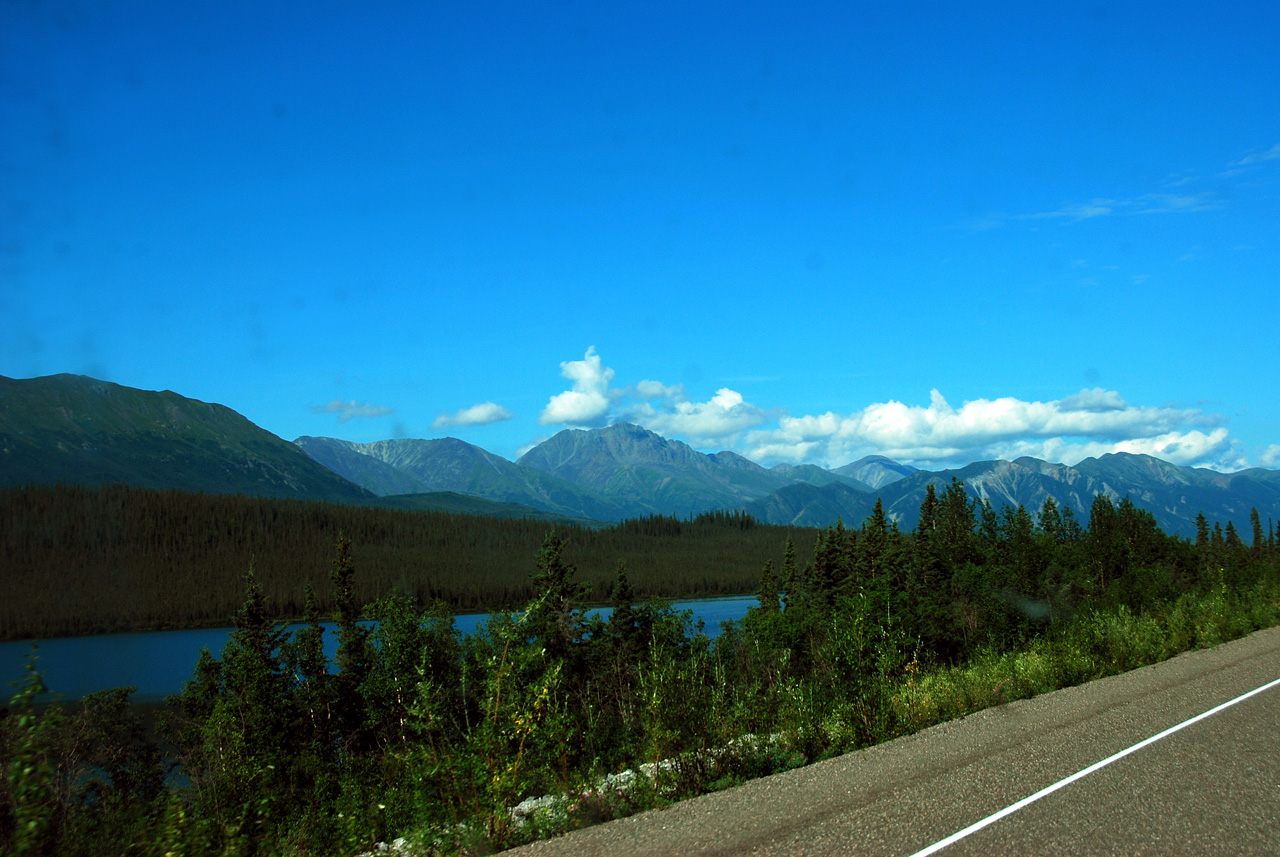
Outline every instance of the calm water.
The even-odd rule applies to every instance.
[[[52,692],[73,700],[96,690],[133,685],[138,687],[136,699],[156,699],[180,691],[183,682],[190,678],[202,647],[218,656],[232,628],[213,628],[196,630],[133,633],[39,640],[37,668],[45,673],[44,679]],[[673,602],[677,610],[693,610],[695,623],[702,619],[707,635],[718,635],[721,621],[741,619],[757,601],[753,596]],[[10,683],[25,675],[24,665],[33,644],[29,641],[0,643],[0,704],[6,702],[11,692]],[[455,617],[455,626],[464,634],[472,634],[488,614],[471,614]],[[331,658],[336,647],[332,623],[324,623],[328,631],[324,637],[327,652]],[[611,612],[605,608],[595,611],[606,616]]]

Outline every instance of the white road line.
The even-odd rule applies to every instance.
[[[1004,808],[989,816],[909,856],[912,857],[927,857],[953,844],[1046,796],[1118,760],[1206,718],[1210,717],[1253,696],[1280,685],[1280,679],[1276,679],[1141,741]]]

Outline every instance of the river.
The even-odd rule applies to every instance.
[[[233,628],[222,628],[113,634],[37,640],[37,664],[51,693],[66,699],[77,699],[93,691],[124,686],[137,686],[136,701],[154,701],[180,691],[183,683],[191,677],[201,649],[206,648],[218,656]],[[676,610],[692,610],[695,624],[701,620],[709,637],[719,634],[721,621],[741,619],[757,601],[754,595],[673,602]],[[32,649],[33,641],[0,642],[0,678],[7,689],[25,674],[24,665]],[[464,634],[472,634],[489,614],[468,614],[455,617],[455,627]],[[332,623],[324,623],[329,632],[324,635],[328,656],[333,657],[335,644]],[[10,692],[0,689],[0,705],[7,701]],[[610,608],[599,608],[589,611],[607,616]]]

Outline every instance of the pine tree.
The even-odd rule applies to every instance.
[[[530,606],[525,619],[531,634],[553,660],[567,657],[572,647],[581,639],[583,631],[583,616],[579,605],[589,592],[589,588],[576,580],[577,568],[563,560],[563,552],[568,542],[553,530],[548,533],[536,558],[536,569],[531,578],[535,591],[534,601]]]
[[[940,500],[940,515],[938,523],[940,540],[939,551],[941,560],[953,571],[963,566],[974,559],[974,533],[976,524],[973,505],[964,489],[964,483],[954,477]]]
[[[1052,496],[1047,496],[1042,506],[1039,517],[1039,528],[1051,544],[1056,544],[1061,541],[1062,519],[1056,502]]]
[[[835,534],[832,526],[818,534],[814,550],[814,558],[807,579],[809,593],[818,605],[829,608],[834,604],[836,595],[836,555],[838,551],[835,542]]]
[[[921,505],[916,532],[917,537],[921,539],[932,539],[938,527],[938,504],[934,484],[931,482],[926,485],[926,493],[925,498]]]
[[[886,566],[890,549],[889,524],[883,506],[881,498],[877,497],[871,514],[863,524],[862,535],[858,542],[856,560],[857,575],[864,587],[883,587],[890,584],[885,578],[888,570]]]
[[[634,606],[634,593],[626,573],[626,565],[624,561],[618,561],[615,581],[610,593],[611,614],[609,621],[610,632],[629,653],[634,654],[638,651],[638,633],[637,618]]]
[[[767,560],[763,566],[758,595],[759,608],[763,611],[770,612],[776,612],[780,610],[779,597],[777,579],[772,560]]]
[[[799,585],[797,563],[793,539],[788,535],[784,552],[783,571],[782,575],[783,583],[783,590],[782,599],[784,608],[788,608],[799,601]]]
[[[343,742],[354,752],[366,740],[364,708],[361,690],[370,666],[369,630],[359,624],[360,610],[355,594],[354,581],[355,572],[350,540],[339,532],[330,578],[333,588],[333,602],[336,608],[337,638],[338,642],[335,660],[338,671],[333,680],[335,721]]]

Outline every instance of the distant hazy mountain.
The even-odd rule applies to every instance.
[[[777,464],[770,471],[791,480],[817,486],[823,486],[838,482],[857,491],[873,493],[876,489],[871,485],[856,478],[814,465],[808,464],[799,465]]]
[[[303,436],[295,439],[294,443],[313,459],[344,478],[379,496],[426,493],[431,490],[430,485],[412,474],[363,451],[367,445],[332,438]]]
[[[741,508],[766,523],[823,526],[842,520],[850,527],[861,526],[878,496],[901,529],[914,528],[928,483],[940,492],[956,477],[974,499],[988,501],[995,507],[1024,505],[1035,517],[1049,495],[1086,523],[1095,494],[1103,493],[1115,502],[1126,496],[1153,513],[1166,531],[1193,535],[1195,515],[1201,511],[1212,521],[1231,521],[1245,534],[1250,508],[1257,507],[1264,518],[1280,518],[1280,472],[1257,469],[1231,474],[1176,466],[1144,455],[1114,454],[1084,461],[1073,467],[1034,459],[976,462],[959,469],[925,472],[881,456],[870,456],[831,471],[812,465],[778,465],[767,470],[728,450],[708,455],[634,425],[620,424],[601,429],[563,431],[528,452],[514,464],[456,439],[401,441],[356,444],[330,439],[300,438],[297,443],[341,474],[377,493],[453,491],[498,502],[523,504],[555,514],[611,519],[657,514],[684,516],[714,509]]]
[[[1020,503],[1036,518],[1048,496],[1053,496],[1057,505],[1069,507],[1082,524],[1086,523],[1094,494],[1094,483],[1071,468],[1030,458],[1022,458],[1013,462],[998,460],[973,463],[962,468],[935,472],[919,471],[886,487],[882,492],[886,512],[896,520],[901,528],[914,528],[918,520],[919,508],[925,497],[927,484],[932,483],[940,494],[954,477],[965,483],[967,493],[976,500],[987,500],[998,510],[1006,505],[1016,508]],[[1120,495],[1108,494],[1113,501],[1120,499]]]
[[[857,490],[839,481],[833,481],[821,486],[805,482],[784,487],[766,497],[744,505],[745,511],[759,521],[782,525],[824,527],[840,520],[849,526],[858,527],[871,512],[877,495]]]
[[[1073,467],[1027,457],[1012,461],[977,462],[962,468],[937,472],[918,471],[885,487],[879,492],[887,512],[904,529],[914,528],[929,482],[940,492],[955,478],[965,483],[966,491],[975,499],[987,500],[995,507],[1023,505],[1035,518],[1047,497],[1053,496],[1057,505],[1070,507],[1082,525],[1087,523],[1094,496],[1102,493],[1115,503],[1127,496],[1138,506],[1151,512],[1165,531],[1194,536],[1196,515],[1202,511],[1210,521],[1233,521],[1243,538],[1249,539],[1249,512],[1256,507],[1264,521],[1280,519],[1280,472],[1256,468],[1231,474],[1174,465],[1149,456],[1117,453],[1084,460]],[[846,524],[859,525],[866,514],[860,499],[836,495],[829,492],[808,499],[813,511],[784,509],[766,514],[766,507],[759,507],[761,520],[782,523],[801,513],[809,520],[821,521],[820,510],[840,515]],[[834,515],[824,522],[835,523]]]
[[[917,469],[909,465],[902,464],[880,455],[870,455],[838,468],[835,468],[830,472],[858,480],[875,490],[902,479],[914,473]]]
[[[307,437],[294,441],[323,464],[332,459],[349,478],[376,493],[456,492],[502,503],[521,504],[567,517],[617,520],[628,516],[629,510],[591,491],[538,470],[524,468],[456,438],[387,440],[361,444],[332,439]],[[400,474],[398,482],[393,479],[388,469]],[[400,487],[408,487],[408,492],[395,491]],[[355,455],[368,459],[363,463]]]
[[[301,498],[348,502],[370,497],[369,493],[312,460],[301,449],[260,428],[230,408],[186,398],[173,392],[144,391],[86,377],[66,374],[23,380],[0,377],[0,484],[68,482],[79,484],[124,483],[146,487]]]
[[[735,508],[776,491],[793,481],[728,451],[706,456],[681,442],[669,440],[636,425],[618,424],[598,430],[564,430],[526,453],[516,462],[521,468],[546,472],[606,498],[636,514],[662,513],[683,516],[720,508]]]
[[[1083,526],[1087,523],[1094,496],[1102,493],[1115,503],[1128,496],[1135,504],[1151,512],[1165,531],[1194,536],[1196,515],[1202,511],[1210,521],[1233,521],[1243,538],[1249,539],[1249,510],[1257,507],[1264,523],[1280,519],[1280,472],[1256,468],[1231,474],[1174,465],[1149,456],[1117,453],[1085,460],[1073,467],[1026,457],[1013,461],[976,462],[961,468],[936,472],[916,471],[888,483],[870,495],[852,493],[837,485],[784,488],[767,498],[747,504],[744,509],[761,521],[780,524],[797,523],[826,526],[840,519],[848,526],[860,526],[878,495],[888,513],[902,529],[915,528],[928,483],[941,493],[954,477],[963,482],[971,498],[989,501],[994,508],[1023,505],[1035,518],[1049,495],[1060,506],[1069,507]],[[881,471],[891,473],[905,466],[881,458]],[[851,471],[867,463],[866,459],[832,472]]]

